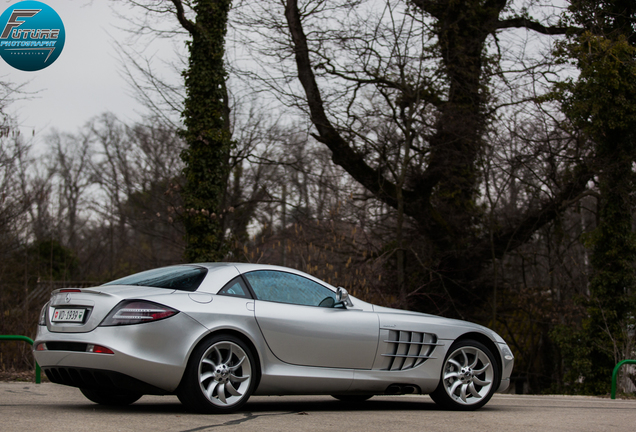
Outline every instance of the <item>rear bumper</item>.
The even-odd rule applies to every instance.
[[[88,385],[92,388],[101,388],[102,384],[108,387],[114,386],[121,389],[136,389],[143,388],[152,394],[173,392],[178,386],[183,375],[191,350],[208,331],[203,326],[185,314],[178,314],[165,320],[135,325],[107,327],[98,327],[89,332],[79,333],[62,333],[52,332],[43,326],[39,326],[34,347],[42,343],[48,344],[46,350],[34,352],[35,359],[52,381],[77,387]],[[79,348],[93,344],[103,346],[112,350],[114,354],[106,354],[83,351]],[[121,384],[128,382],[133,384]]]
[[[118,393],[143,394],[149,394],[162,395],[167,393],[166,391],[137,379],[121,373],[107,370],[90,369],[86,368],[58,367],[47,367],[43,369],[46,375],[51,382],[64,385],[86,389],[106,390]]]

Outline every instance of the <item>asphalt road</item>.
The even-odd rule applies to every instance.
[[[614,400],[590,397],[496,395],[487,406],[475,412],[451,412],[439,410],[428,396],[393,396],[375,397],[361,404],[350,405],[325,396],[279,397],[253,397],[239,413],[225,415],[204,415],[188,413],[174,396],[145,396],[133,405],[123,408],[113,408],[96,405],[85,399],[77,389],[49,383],[39,384],[11,382],[0,384],[0,432],[73,431],[216,431],[220,430],[245,431],[365,431],[409,432],[420,431],[577,431],[636,431],[636,400]]]

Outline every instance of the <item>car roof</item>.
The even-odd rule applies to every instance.
[[[210,269],[217,269],[223,267],[233,266],[242,273],[250,271],[259,270],[272,270],[285,271],[294,273],[307,274],[299,270],[287,267],[266,264],[250,263],[226,262],[207,262],[205,263],[190,263],[185,265],[201,266]]]
[[[188,265],[201,266],[207,268],[211,271],[218,271],[231,266],[235,268],[241,275],[252,271],[263,270],[279,271],[296,274],[312,280],[322,285],[326,286],[335,291],[335,287],[323,280],[299,270],[287,267],[266,264],[250,263],[215,262],[210,262],[206,263],[192,263]]]

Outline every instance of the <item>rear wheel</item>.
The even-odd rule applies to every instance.
[[[230,335],[217,335],[197,347],[192,353],[181,384],[176,394],[182,403],[195,411],[205,413],[227,413],[235,411],[245,404],[253,392],[256,385],[256,365],[254,357],[249,348],[242,340]]]
[[[93,402],[103,405],[114,406],[125,406],[134,403],[143,395],[134,393],[119,393],[107,390],[100,390],[80,388],[80,390],[85,397]]]
[[[500,375],[495,357],[487,347],[479,342],[472,340],[461,340],[452,345],[446,358],[442,370],[439,384],[435,391],[430,395],[437,404],[447,409],[460,410],[475,410],[486,404],[490,399],[499,385]]]

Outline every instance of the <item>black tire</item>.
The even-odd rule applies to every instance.
[[[332,395],[334,398],[339,400],[343,402],[352,403],[360,403],[365,401],[374,396],[372,395]]]
[[[242,407],[247,401],[255,389],[258,379],[258,371],[256,362],[251,350],[244,342],[235,336],[221,334],[213,337],[200,344],[193,352],[190,358],[180,385],[177,391],[178,398],[188,409],[202,413],[231,413]]]
[[[132,404],[141,398],[142,394],[130,393],[119,393],[115,391],[90,389],[80,388],[80,390],[85,397],[93,402],[103,405],[112,406],[124,406]]]
[[[455,342],[451,347],[446,355],[440,376],[440,381],[435,391],[429,395],[438,405],[446,409],[465,411],[475,410],[485,405],[491,398],[499,386],[501,374],[493,353],[483,344],[474,340],[467,339]]]

